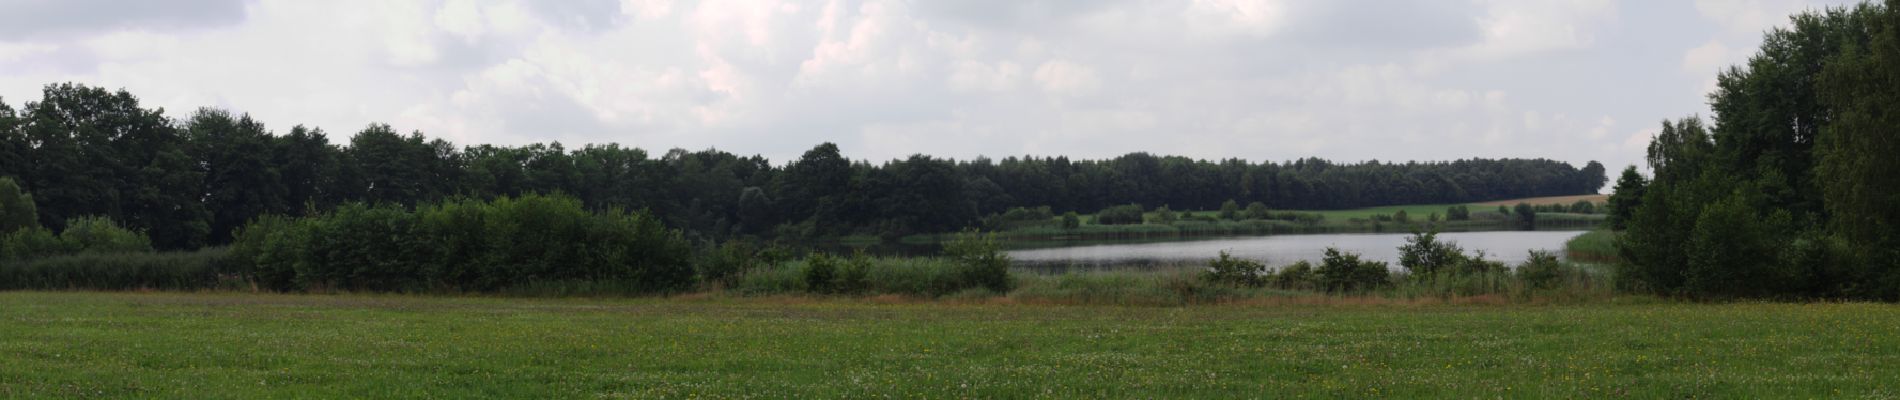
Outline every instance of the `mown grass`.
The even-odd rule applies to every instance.
[[[1884,304],[1690,304],[1631,299],[1578,306],[1423,305],[1339,299],[1312,304],[1285,302],[1166,308],[849,300],[772,297],[591,300],[232,294],[4,292],[0,302],[0,397],[267,398],[574,398],[777,397],[1025,398],[1435,397],[1466,398],[1888,398],[1900,364],[1900,306]]]

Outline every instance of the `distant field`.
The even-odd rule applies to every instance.
[[[1609,195],[1599,194],[1592,194],[1590,195],[1558,196],[1503,200],[1479,203],[1474,204],[1490,206],[1505,205],[1514,205],[1520,203],[1526,203],[1534,205],[1541,205],[1552,204],[1569,205],[1581,200],[1587,200],[1593,203],[1604,203],[1608,201]]]
[[[1322,397],[1581,398],[1874,398],[1892,396],[1900,365],[1900,306],[1879,304],[1682,304],[1645,301],[1573,306],[1499,305],[1228,305],[1161,308],[905,303],[795,299],[521,299],[303,295],[0,292],[0,397],[253,398],[267,397],[440,398],[493,397],[558,398],[796,397],[1013,398],[1037,397],[1136,398]]]

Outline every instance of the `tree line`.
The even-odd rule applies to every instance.
[[[1846,298],[1900,299],[1900,172],[1900,131],[1900,7],[1898,0],[1796,14],[1790,27],[1768,31],[1759,51],[1744,64],[1722,72],[1709,101],[1715,114],[1709,122],[1695,116],[1666,122],[1646,150],[1653,176],[1647,179],[1630,167],[1620,178],[1611,205],[1610,224],[1624,230],[1617,242],[1623,265],[1618,277],[1643,291],[1713,297]]]
[[[782,167],[759,156],[742,156],[718,150],[670,150],[660,155],[614,143],[568,148],[557,142],[519,146],[458,145],[417,132],[403,134],[386,124],[372,124],[336,142],[322,129],[297,125],[280,135],[251,117],[217,109],[200,109],[181,121],[167,117],[163,110],[143,107],[132,93],[66,83],[44,86],[42,99],[15,109],[0,100],[0,176],[12,177],[37,198],[39,223],[58,232],[71,219],[99,215],[148,234],[158,249],[187,249],[229,243],[238,227],[263,215],[307,216],[354,202],[411,206],[451,199],[561,193],[579,199],[588,210],[645,210],[694,239],[718,239],[739,236],[807,238],[849,234],[895,235],[954,231],[978,224],[982,217],[1018,207],[1048,206],[1056,213],[1091,213],[1114,205],[1135,203],[1211,211],[1229,200],[1263,203],[1276,209],[1334,209],[1412,203],[1458,203],[1525,197],[1594,193],[1606,182],[1603,167],[1594,161],[1581,168],[1548,159],[1469,159],[1446,162],[1338,163],[1312,158],[1280,163],[1229,159],[1214,161],[1136,153],[1098,161],[1036,156],[963,160],[917,155],[876,164],[846,158],[835,145],[824,142]]]

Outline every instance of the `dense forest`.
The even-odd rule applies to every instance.
[[[671,150],[663,154],[612,144],[567,148],[558,143],[517,146],[462,146],[374,123],[336,144],[322,129],[297,126],[279,135],[248,116],[205,108],[180,121],[141,105],[133,94],[76,84],[46,85],[43,98],[16,110],[0,101],[0,176],[12,177],[38,200],[40,224],[56,230],[76,216],[102,216],[149,234],[159,249],[185,249],[227,243],[235,229],[262,215],[306,216],[352,202],[410,205],[455,198],[481,199],[537,193],[562,193],[579,199],[590,209],[648,210],[669,225],[705,240],[744,235],[804,238],[859,233],[884,235],[952,231],[974,224],[980,217],[1015,207],[1049,206],[1058,212],[1092,213],[1108,206],[1133,203],[1179,209],[1214,209],[1229,200],[1264,203],[1278,209],[1333,209],[1408,203],[1455,203],[1535,196],[1595,193],[1606,181],[1602,165],[1592,162],[1581,169],[1553,160],[1477,159],[1428,163],[1334,163],[1318,159],[1256,163],[1235,159],[1213,161],[1135,153],[1105,160],[1075,160],[1059,157],[954,160],[921,155],[875,164],[846,158],[833,143],[820,144],[785,166],[717,150]]]
[[[1851,298],[1900,299],[1900,172],[1900,72],[1900,1],[1885,2],[1795,15],[1791,28],[1769,31],[1759,51],[1745,64],[1722,73],[1709,101],[1715,113],[1711,122],[1694,117],[1666,122],[1647,150],[1652,180],[1628,169],[1616,186],[1611,224],[1625,228],[1618,245],[1625,265],[1618,275],[1639,290],[1710,297]]]

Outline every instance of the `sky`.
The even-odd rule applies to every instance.
[[[1710,114],[1705,101],[1719,71],[1748,59],[1766,30],[1787,25],[1787,15],[1843,1],[1757,0],[1398,1],[1394,0],[1115,0],[775,1],[568,0],[558,1],[0,0],[0,100],[16,107],[35,100],[46,83],[69,82],[127,90],[181,121],[202,106],[247,113],[281,134],[298,124],[322,128],[338,143],[373,122],[461,144],[618,143],[652,150],[714,148],[786,162],[821,142],[835,142],[849,158],[882,161],[919,153],[961,159],[1026,155],[1106,158],[1137,151],[1209,159],[1239,158],[1259,162],[1318,157],[1341,161],[1434,161],[1478,157],[1550,158],[1578,165],[1597,159],[1613,170],[1641,163],[1645,146],[1663,119]]]

